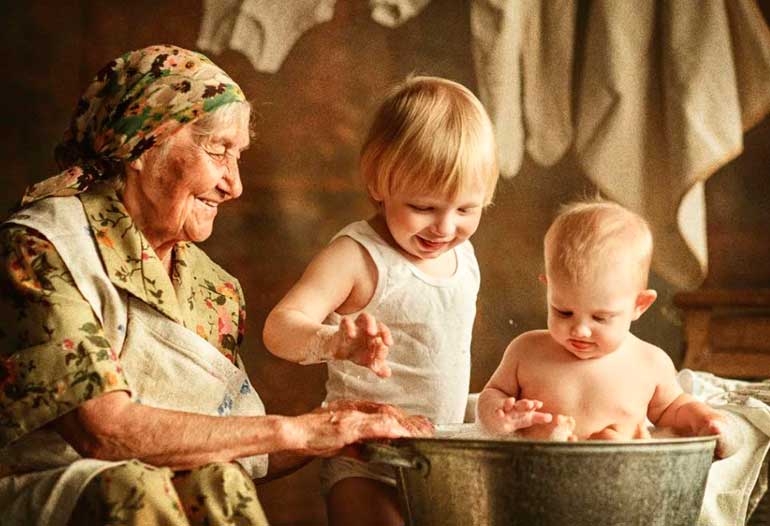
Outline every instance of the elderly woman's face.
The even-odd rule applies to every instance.
[[[141,225],[150,242],[187,241],[200,242],[210,236],[219,205],[226,201],[239,197],[242,192],[238,163],[241,153],[249,144],[248,130],[237,126],[218,132],[200,142],[196,141],[190,125],[186,125],[168,139],[168,143],[150,150],[143,156],[137,177],[127,178],[126,193],[130,184],[135,184],[136,188],[131,189],[137,197],[139,212],[142,217]]]

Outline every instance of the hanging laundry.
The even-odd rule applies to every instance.
[[[707,272],[706,222],[703,181],[742,151],[742,133],[770,111],[770,34],[753,0],[704,0],[695,4],[673,0],[636,3],[596,0],[590,4],[586,28],[578,99],[575,149],[578,162],[587,177],[607,196],[644,215],[650,223],[656,240],[654,267],[667,281],[682,288],[695,288]]]
[[[243,53],[257,71],[271,73],[277,72],[293,46],[304,33],[316,25],[332,19],[336,0],[293,0],[289,2],[282,0],[204,0],[202,21],[198,39],[196,44],[200,49],[217,54],[228,48]],[[400,25],[420,13],[431,0],[369,0],[372,19],[384,26],[392,28]]]
[[[583,172],[605,195],[646,216],[657,240],[653,266],[662,277],[679,288],[695,288],[707,272],[707,252],[704,180],[743,151],[742,134],[770,112],[770,33],[754,0],[703,0],[697,3],[670,0],[637,3],[608,0],[470,0],[471,48],[480,96],[495,126],[501,172],[510,177],[519,171],[525,150],[539,165],[550,166],[559,161],[571,147]],[[332,18],[336,0],[204,0],[204,13],[198,47],[217,53],[228,47],[244,52],[258,71],[276,72],[298,38],[308,29]],[[368,0],[372,18],[385,27],[395,27],[418,15],[431,0]]]
[[[204,14],[197,46],[204,50],[219,53],[226,47],[243,53],[257,71],[272,73],[277,71],[300,36],[314,26],[332,19],[336,0],[293,0],[289,3],[282,0],[248,0],[242,1],[220,0],[204,0]]]
[[[515,2],[503,0],[472,0],[471,5],[472,49],[480,97],[488,111],[495,127],[499,153],[499,164],[503,176],[514,176],[519,170],[525,149],[536,162],[549,167],[563,157],[572,142],[573,128],[571,111],[573,55],[576,15],[576,0],[522,0]]]
[[[229,43],[242,0],[204,0],[203,5],[203,16],[198,38],[196,44],[198,48],[217,54],[221,53],[225,49]]]
[[[394,28],[402,24],[419,13],[431,0],[369,0],[369,5],[371,9],[371,15],[373,20],[386,27]]]

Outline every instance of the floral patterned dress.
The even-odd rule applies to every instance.
[[[106,180],[120,173],[125,165],[166,140],[180,128],[229,104],[248,104],[239,86],[206,56],[172,45],[153,45],[123,54],[102,67],[78,99],[70,125],[54,152],[61,172],[29,187],[21,201],[25,207],[0,226],[0,456],[0,504],[2,524],[108,524],[112,526],[155,524],[181,525],[266,524],[251,478],[265,476],[268,455],[239,458],[236,463],[212,464],[184,472],[151,466],[135,460],[109,461],[83,458],[47,424],[93,398],[111,391],[127,390],[135,400],[154,406],[215,415],[264,415],[264,406],[237,364],[244,323],[243,295],[239,283],[192,244],[181,242],[174,247],[170,276]]]

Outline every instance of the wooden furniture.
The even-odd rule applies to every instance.
[[[703,289],[679,293],[674,296],[674,304],[684,311],[684,336],[686,347],[682,368],[705,371],[724,377],[762,379],[770,378],[770,289]]]
[[[675,295],[674,304],[683,310],[684,336],[686,348],[682,367],[711,373],[724,377],[750,379],[770,379],[770,289],[702,289],[690,292],[682,292]],[[770,491],[764,495],[748,522],[748,526],[770,526]],[[767,472],[763,471],[760,477],[767,477]]]

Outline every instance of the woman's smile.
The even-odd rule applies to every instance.
[[[208,199],[198,197],[196,200],[197,202],[201,203],[208,208],[210,208],[216,211],[217,208],[219,203]]]

